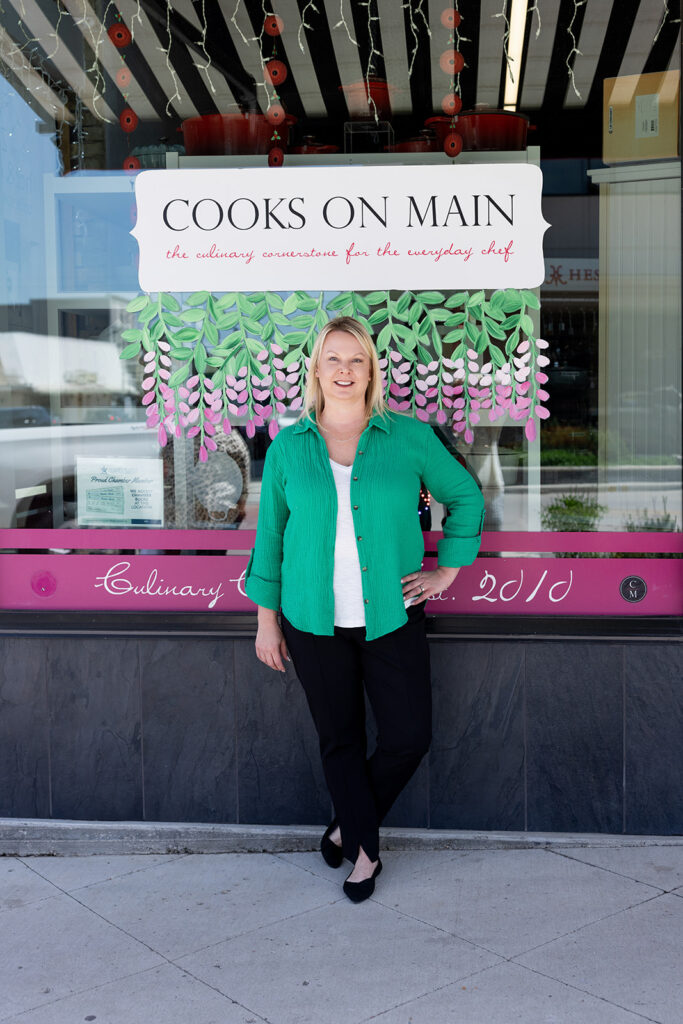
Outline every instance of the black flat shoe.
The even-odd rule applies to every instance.
[[[340,867],[344,859],[342,847],[337,845],[329,838],[338,826],[336,817],[330,824],[326,830],[321,840],[320,847],[321,853],[325,861],[330,867],[335,868]]]
[[[356,883],[346,880],[343,885],[343,891],[352,902],[359,903],[367,899],[373,894],[375,887],[375,880],[381,871],[383,866],[380,858],[371,876],[366,879]]]

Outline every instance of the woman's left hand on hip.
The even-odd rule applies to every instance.
[[[414,605],[426,601],[449,588],[459,572],[459,568],[440,567],[432,571],[420,571],[408,574],[401,579],[404,599],[411,598]]]

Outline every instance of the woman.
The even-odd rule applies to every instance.
[[[342,316],[324,325],[312,351],[302,414],[297,423],[279,432],[269,449],[264,466],[256,542],[246,573],[246,593],[259,606],[256,654],[267,666],[284,672],[283,659],[292,660],[304,689],[318,734],[324,772],[336,813],[320,844],[326,863],[338,867],[346,857],[355,866],[343,885],[345,894],[356,903],[371,895],[380,868],[378,826],[428,750],[431,738],[431,691],[424,602],[452,585],[461,565],[471,564],[479,550],[484,504],[475,482],[425,423],[386,410],[378,358],[371,337],[358,321]],[[417,509],[421,481],[448,510],[435,571],[420,571],[424,548]],[[377,749],[366,761],[364,683],[378,727]]]

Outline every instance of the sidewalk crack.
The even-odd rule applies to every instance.
[[[582,864],[605,871],[609,873],[647,887],[658,890],[658,894],[662,894],[674,891],[665,889],[650,882],[646,882],[640,879],[624,873],[613,868],[610,868],[600,864],[595,864],[588,860],[574,856],[564,850],[547,848],[546,852],[551,853],[557,856],[564,857],[572,862]]]

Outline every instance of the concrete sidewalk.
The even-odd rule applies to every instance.
[[[388,850],[373,899],[356,907],[345,898],[340,887],[351,865],[333,871],[316,852],[0,857],[0,1020],[6,1024],[151,1024],[354,1024],[371,1020],[388,1024],[629,1024],[645,1021],[680,1024],[683,1016],[683,840],[632,838],[636,844],[575,841],[565,834],[561,844],[525,848]]]

